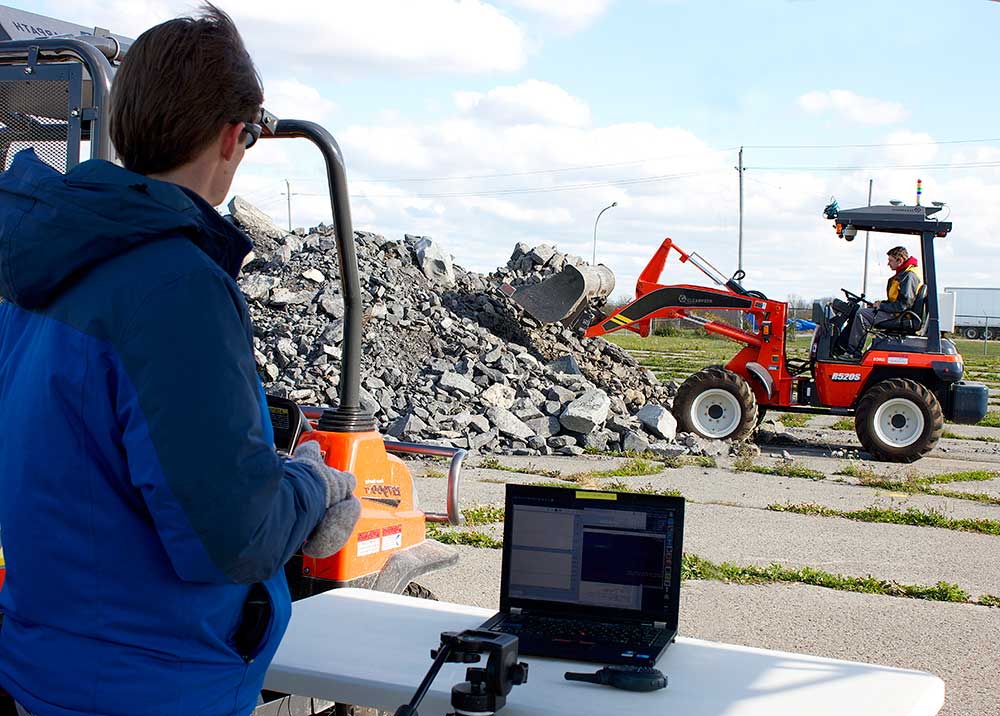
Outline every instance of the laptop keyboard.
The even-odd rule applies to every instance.
[[[618,623],[600,623],[591,621],[529,615],[508,616],[502,621],[489,629],[518,636],[522,634],[558,642],[587,645],[608,644],[623,644],[637,647],[651,645],[662,631],[651,625]]]

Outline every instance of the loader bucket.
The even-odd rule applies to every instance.
[[[534,318],[543,324],[560,321],[566,325],[573,325],[591,300],[606,298],[614,288],[615,282],[614,275],[610,269],[602,264],[597,266],[587,265],[580,267],[567,264],[561,271],[538,284],[518,287],[510,297]]]

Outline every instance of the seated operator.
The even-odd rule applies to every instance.
[[[852,357],[859,357],[862,351],[867,333],[872,325],[894,318],[913,307],[918,292],[923,283],[922,275],[917,266],[917,258],[909,256],[907,249],[898,245],[888,251],[888,265],[895,273],[887,282],[887,300],[873,303],[871,307],[860,307],[854,314],[842,334],[839,344],[844,345],[844,336],[846,335],[845,353]]]

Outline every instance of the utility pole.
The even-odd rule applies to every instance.
[[[743,147],[741,146],[739,150],[738,164],[739,180],[739,206],[738,229],[738,270],[742,270],[743,262],[743,207],[744,201],[743,178]]]
[[[286,185],[287,210],[288,214],[288,231],[291,232],[292,230],[291,207],[291,195],[290,184],[289,180],[285,179]]]
[[[870,233],[866,231],[865,253],[864,262],[864,271],[862,292],[862,296],[865,296],[867,291],[868,274],[869,266],[869,241]],[[867,206],[871,206],[873,179],[870,178],[869,183],[868,202]]]

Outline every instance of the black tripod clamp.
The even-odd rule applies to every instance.
[[[466,681],[455,685],[452,689],[451,704],[458,712],[488,714],[493,714],[505,705],[507,695],[515,685],[527,682],[528,664],[518,661],[518,638],[512,635],[476,630],[466,630],[462,632],[442,632],[440,648],[430,651],[434,662],[415,693],[409,704],[400,706],[394,716],[418,716],[417,708],[443,665],[447,663],[479,663],[481,653],[488,653],[487,667],[469,667],[466,672]]]

